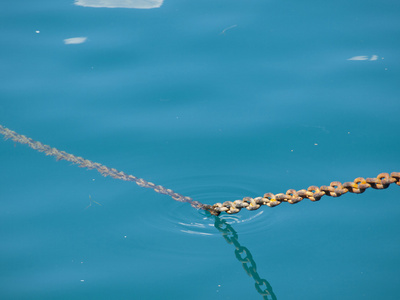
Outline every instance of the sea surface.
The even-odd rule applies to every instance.
[[[400,172],[400,5],[398,1],[342,0],[335,1],[245,0],[58,0],[14,1],[0,3],[0,124],[40,142],[164,186],[206,204],[279,193],[363,177],[373,177],[382,172]],[[217,217],[130,182],[114,179],[44,154],[9,140],[0,140],[0,299],[298,299],[398,299],[400,290],[400,187],[394,184],[383,190],[369,189],[360,195],[348,193],[336,198],[326,196],[317,202],[305,200],[295,205],[284,203],[274,208],[265,206],[255,211],[243,210],[237,215],[222,214]]]

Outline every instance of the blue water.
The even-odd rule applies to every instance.
[[[382,172],[400,171],[399,95],[400,89],[400,6],[397,1],[208,1],[164,0],[151,9],[91,7],[97,1],[49,0],[28,1],[14,0],[0,5],[0,124],[46,144],[146,179],[208,204],[318,185],[325,185],[335,180],[348,181],[360,176],[372,177]],[[295,205],[284,203],[275,208],[265,207],[253,212],[243,211],[236,215],[221,214],[218,220],[190,206],[131,183],[109,178],[42,154],[11,141],[0,141],[0,299],[262,299],[261,291],[267,299],[397,299],[400,291],[400,226],[400,187],[395,185],[385,190],[368,190],[362,195],[346,194],[339,198],[324,197],[317,203],[305,200]],[[114,7],[122,3],[138,6],[134,1],[114,1]],[[99,3],[110,6],[112,0]]]

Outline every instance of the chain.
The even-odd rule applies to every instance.
[[[281,193],[275,195],[271,193],[267,193],[262,197],[253,198],[249,197],[246,197],[241,200],[231,201],[227,201],[223,203],[215,203],[209,211],[212,215],[219,215],[222,211],[231,214],[238,213],[242,208],[246,208],[248,210],[258,210],[262,205],[266,205],[270,207],[274,207],[284,202],[294,204],[299,202],[306,198],[312,201],[318,201],[325,195],[334,197],[338,197],[348,192],[359,194],[371,187],[375,189],[384,189],[388,188],[390,184],[395,183],[400,186],[400,172],[393,172],[389,175],[388,173],[381,173],[375,178],[369,178],[365,179],[361,177],[356,178],[353,182],[349,182],[341,183],[337,181],[331,182],[329,186],[323,186],[319,187],[315,186],[310,186],[307,190],[303,189],[297,191],[293,189],[289,189],[285,194]]]
[[[106,166],[99,163],[88,160],[78,156],[73,155],[41,143],[11,130],[0,125],[0,133],[3,134],[5,139],[10,139],[21,144],[25,144],[34,149],[40,152],[44,152],[46,155],[55,156],[57,160],[65,160],[79,165],[79,167],[90,169],[94,169],[101,173],[104,177],[109,176],[116,179],[135,182],[139,186],[152,189],[158,193],[168,195],[177,201],[190,203],[194,208],[207,210],[212,206],[208,205],[205,205],[188,197],[182,195],[164,187],[145,180],[141,178],[136,177]]]
[[[32,148],[47,155],[54,156],[59,160],[65,160],[79,165],[79,167],[90,169],[95,169],[103,175],[126,181],[132,181],[141,187],[150,188],[158,193],[168,195],[177,201],[190,203],[192,207],[209,211],[213,215],[217,216],[222,212],[233,214],[237,213],[243,208],[250,210],[257,210],[263,205],[274,207],[284,202],[295,204],[306,198],[312,201],[319,201],[323,195],[338,197],[348,192],[360,194],[370,187],[377,189],[386,189],[390,184],[395,183],[400,186],[400,172],[384,173],[379,174],[376,178],[366,178],[358,177],[352,182],[341,183],[337,181],[331,182],[329,186],[311,186],[306,190],[304,189],[297,191],[293,189],[288,190],[285,194],[281,193],[277,194],[267,193],[262,197],[250,198],[252,197],[246,197],[241,200],[229,201],[212,205],[204,204],[182,195],[164,187],[112,168],[57,149],[41,143],[11,130],[0,125],[0,134],[3,134],[5,139],[11,139],[16,142],[27,145]]]
[[[275,295],[272,290],[272,288],[268,281],[260,277],[257,271],[256,264],[249,250],[245,247],[240,244],[238,240],[238,236],[236,231],[225,220],[215,217],[215,222],[214,224],[215,228],[219,230],[224,238],[228,244],[233,244],[235,247],[235,255],[238,260],[242,265],[247,275],[254,279],[255,283],[255,287],[257,291],[264,299],[273,300],[277,299]]]

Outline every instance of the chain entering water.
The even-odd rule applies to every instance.
[[[384,173],[379,174],[376,178],[366,178],[358,177],[352,182],[341,183],[337,181],[331,182],[329,186],[311,186],[307,189],[297,191],[293,189],[289,189],[285,194],[281,193],[277,194],[267,193],[262,197],[250,198],[252,197],[246,197],[241,200],[229,201],[212,205],[204,204],[182,195],[164,187],[147,181],[106,166],[65,152],[41,143],[11,130],[0,125],[0,133],[3,134],[5,139],[11,139],[16,142],[27,145],[32,148],[47,155],[55,156],[59,160],[65,160],[77,164],[82,168],[95,169],[104,176],[110,176],[116,179],[128,181],[132,181],[142,187],[152,188],[155,192],[168,195],[177,201],[190,203],[192,207],[209,211],[213,215],[217,216],[222,212],[233,214],[237,213],[243,208],[250,210],[257,210],[263,205],[273,207],[285,202],[292,204],[297,203],[306,198],[312,201],[319,201],[323,195],[338,197],[348,192],[360,194],[370,187],[376,189],[386,189],[390,184],[395,183],[400,186],[400,172]]]

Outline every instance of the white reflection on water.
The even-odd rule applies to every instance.
[[[254,215],[250,217],[246,218],[242,218],[241,216],[235,215],[222,215],[220,218],[225,220],[228,224],[242,223],[250,221],[258,217],[265,212],[263,211],[259,211]]]
[[[356,61],[367,60],[374,61],[378,59],[378,56],[376,55],[372,55],[370,59],[368,56],[355,56],[348,59],[346,60],[358,60]]]
[[[177,222],[180,226],[180,231],[184,233],[190,234],[205,235],[215,235],[215,219],[208,214],[204,213],[208,216],[202,218],[202,223],[196,222],[183,222],[181,221]],[[219,218],[225,221],[229,225],[249,222],[257,218],[262,215],[265,211],[260,211],[249,217],[244,217],[244,214],[240,215],[236,215],[222,214]],[[259,225],[253,225],[255,224],[259,224],[259,221],[254,221],[258,223],[251,222],[251,228],[254,232],[254,227]],[[242,232],[246,230],[244,227],[241,227]],[[265,228],[265,226],[261,226],[259,227]],[[202,214],[202,212],[199,213]]]
[[[84,43],[87,39],[87,37],[76,37],[72,38],[64,39],[64,43],[67,44],[79,44]]]
[[[180,231],[186,233],[190,234],[205,235],[213,235],[213,234],[202,232],[193,231],[189,230],[182,230]]]
[[[129,8],[146,9],[157,8],[162,5],[164,0],[75,0],[74,4],[79,6],[90,7],[97,7],[118,8]]]

